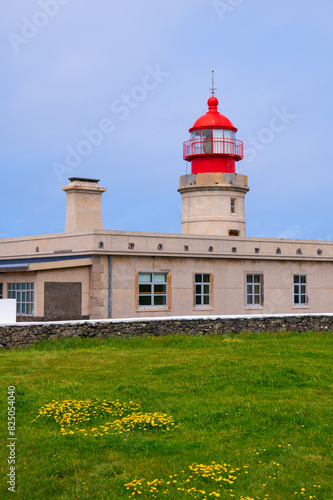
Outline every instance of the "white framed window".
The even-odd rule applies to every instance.
[[[236,200],[235,198],[231,198],[230,203],[230,210],[231,214],[235,214],[236,212]]]
[[[263,274],[246,274],[246,306],[263,306]]]
[[[26,315],[34,315],[34,283],[8,283],[8,298],[12,298],[16,299],[17,309],[17,314]]]
[[[211,306],[211,274],[195,274],[194,277],[195,294],[194,301],[196,307],[201,306]]]
[[[138,307],[167,307],[167,297],[168,273],[149,273],[143,272],[138,274]]]
[[[294,275],[293,278],[293,287],[294,305],[307,305],[307,276],[305,275]]]

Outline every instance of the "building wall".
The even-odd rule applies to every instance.
[[[82,316],[97,319],[109,318],[109,257],[112,263],[111,280],[112,284],[111,307],[112,318],[153,316],[214,314],[295,313],[299,312],[332,313],[333,293],[333,242],[211,236],[157,233],[144,233],[109,231],[100,230],[87,233],[48,235],[0,240],[0,284],[3,283],[3,298],[7,298],[7,283],[32,282],[35,286],[35,318],[44,318],[44,282],[70,283],[82,282]],[[136,307],[137,295],[136,273],[145,271],[150,272],[158,271],[170,273],[168,307],[152,308]],[[264,275],[264,301],[262,307],[245,307],[245,279],[246,273],[256,273]],[[213,276],[211,307],[194,307],[194,273],[207,273]],[[309,300],[307,306],[297,307],[293,306],[293,274],[306,274]]]
[[[82,283],[82,316],[88,317],[90,312],[89,309],[89,266],[84,267],[63,269],[57,269],[42,271],[19,273],[8,273],[0,275],[0,282],[3,283],[3,288],[4,298],[7,298],[8,283],[34,283],[34,316],[40,318],[44,318],[44,288],[46,282],[69,283],[77,282]]]
[[[89,315],[90,319],[100,319],[109,317],[109,260],[108,256],[94,256],[93,258],[92,265],[89,272],[89,285],[90,289],[89,296]]]
[[[333,266],[331,262],[253,260],[247,259],[222,259],[150,257],[142,257],[112,256],[112,318],[130,317],[217,314],[215,315],[245,314],[328,313],[333,312]],[[170,307],[136,307],[137,298],[136,281],[135,275],[139,272],[165,272],[171,275],[171,294]],[[212,281],[211,306],[194,306],[194,273],[207,273],[212,275]],[[248,274],[260,274],[264,276],[263,291],[263,306],[246,306],[246,275]],[[293,274],[306,275],[308,303],[304,305],[294,305],[293,286]]]
[[[39,271],[37,281],[37,308],[35,312],[35,316],[44,316],[44,286],[45,282],[60,282],[65,283],[78,282],[82,282],[82,316],[89,316],[89,267],[79,267],[81,268],[60,269],[44,271]]]

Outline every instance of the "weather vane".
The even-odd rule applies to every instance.
[[[214,70],[212,70],[212,87],[210,89],[212,93],[212,95],[215,95],[215,90],[217,90],[214,86]]]

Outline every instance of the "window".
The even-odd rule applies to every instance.
[[[293,279],[294,289],[294,305],[307,305],[307,290],[306,275],[294,275]]]
[[[231,198],[231,204],[230,208],[231,214],[235,214],[236,212],[236,200],[233,198]]]
[[[210,306],[211,298],[211,274],[195,274],[195,306]]]
[[[235,154],[235,132],[229,129],[213,129],[213,135],[214,153],[229,154]]]
[[[263,275],[259,274],[246,274],[246,306],[263,306]]]
[[[17,314],[26,315],[34,315],[34,283],[8,283],[8,298],[12,298],[16,299],[17,307]]]
[[[212,142],[211,144],[212,136],[212,130],[208,129],[204,129],[200,132],[202,132],[203,150],[204,153],[211,153],[212,151]]]
[[[3,285],[4,284],[0,283],[0,299],[3,299]]]
[[[191,154],[215,153],[224,154],[235,154],[235,143],[236,145],[235,136],[235,132],[229,129],[202,129],[191,132],[191,138]]]
[[[237,230],[229,230],[228,233],[229,236],[234,236],[238,237],[240,234],[241,233]]]
[[[138,273],[138,307],[161,307],[167,306],[167,273]]]

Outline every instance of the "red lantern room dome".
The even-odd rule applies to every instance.
[[[207,128],[226,128],[232,130],[237,133],[237,129],[227,117],[218,112],[218,107],[219,101],[215,96],[211,96],[207,101],[208,107],[208,112],[197,119],[193,125],[189,130],[191,132],[198,129]]]
[[[194,122],[193,126],[189,130],[191,137],[189,141],[184,142],[184,160],[191,162],[191,173],[216,172],[224,172],[235,173],[235,162],[243,159],[243,145],[242,141],[237,140],[235,136],[237,129],[227,117],[221,114],[218,110],[219,101],[213,94],[207,101],[208,107],[208,111]]]

